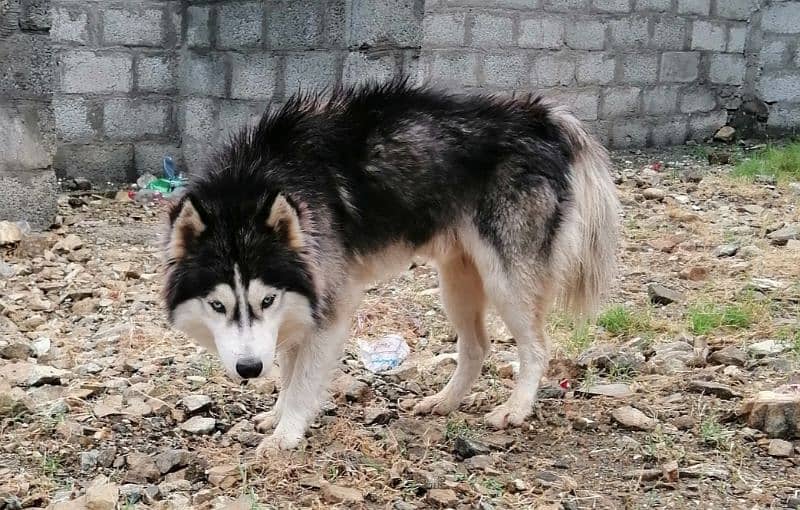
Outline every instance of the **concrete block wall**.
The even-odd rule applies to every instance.
[[[55,212],[56,180],[52,164],[56,143],[53,114],[50,99],[53,87],[52,58],[49,34],[51,27],[47,0],[0,1],[0,220],[26,221],[34,227],[48,227]]]
[[[176,101],[178,58],[183,39],[183,6],[181,2],[148,0],[119,2],[102,1],[52,0],[52,44],[56,70],[55,89],[52,98],[58,144],[55,156],[55,168],[59,177],[86,177],[98,183],[113,182],[129,182],[145,171],[158,172],[160,156],[167,152],[179,159],[181,154]]]
[[[788,33],[800,29],[800,22],[783,21],[781,27],[764,31],[764,40],[775,40],[774,72],[761,74],[753,50],[759,43],[752,33],[774,9],[787,11],[784,20],[800,6],[800,2],[759,2],[768,6],[759,8],[755,0],[443,0],[427,3],[420,70],[424,79],[442,85],[490,91],[539,90],[565,103],[605,141],[615,147],[675,144],[690,138],[705,139],[728,120],[728,109],[737,110],[743,97],[754,94],[760,82],[778,85],[764,97],[782,103],[770,109],[783,112],[782,102],[799,99],[797,73],[784,70],[797,44]],[[793,117],[797,110],[789,108],[784,116]]]
[[[794,0],[772,1],[760,11],[759,30],[754,32],[751,37],[760,40],[760,44],[753,46],[760,48],[760,52],[752,55],[752,59],[759,62],[759,72],[755,79],[755,94],[770,105],[767,123],[772,128],[779,131],[796,132],[800,129],[800,1]]]

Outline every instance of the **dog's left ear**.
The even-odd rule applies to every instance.
[[[171,260],[181,260],[186,254],[187,245],[196,239],[206,228],[197,210],[190,199],[187,197],[177,204],[170,212],[170,219],[172,223],[168,247],[168,255]]]
[[[278,194],[273,203],[266,223],[268,227],[272,228],[288,245],[292,250],[299,251],[304,247],[303,234],[300,225],[299,215],[297,209],[288,201],[284,195]]]

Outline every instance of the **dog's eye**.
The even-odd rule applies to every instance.
[[[220,301],[216,300],[212,300],[208,302],[210,303],[209,304],[214,311],[218,313],[223,314],[226,312],[225,307]]]
[[[265,297],[262,301],[261,305],[263,310],[264,309],[269,308],[274,302],[276,296],[273,294],[274,295],[269,295]]]

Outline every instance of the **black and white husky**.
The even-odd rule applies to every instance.
[[[494,305],[516,341],[520,360],[519,376],[510,397],[486,416],[487,424],[497,428],[521,424],[530,413],[550,354],[544,320],[557,298],[578,315],[593,311],[614,270],[619,206],[606,152],[570,113],[535,96],[505,98],[445,93],[399,81],[335,91],[329,95],[295,96],[277,112],[265,115],[256,127],[242,131],[190,183],[171,213],[166,250],[165,300],[172,324],[217,353],[231,378],[253,378],[267,374],[276,356],[283,382],[275,408],[258,429],[275,428],[256,452],[297,447],[318,411],[332,371],[342,353],[351,318],[366,286],[407,268],[414,257],[425,257],[438,267],[443,303],[458,336],[458,365],[452,378],[440,392],[420,400],[414,412],[445,414],[457,408],[477,378],[490,345],[483,321],[488,304]]]

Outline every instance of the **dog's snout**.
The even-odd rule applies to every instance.
[[[262,372],[263,364],[260,360],[253,358],[238,360],[236,366],[236,371],[241,377],[246,379],[258,377]]]

